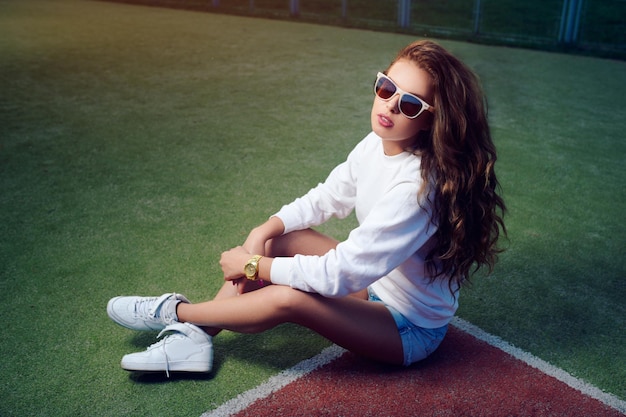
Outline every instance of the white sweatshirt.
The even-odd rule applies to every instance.
[[[389,157],[384,154],[381,138],[372,132],[355,147],[345,162],[337,166],[323,183],[310,190],[306,195],[285,206],[275,215],[283,221],[286,233],[322,224],[333,216],[344,218],[355,209],[359,226],[352,231],[347,239],[324,256],[308,256],[300,255],[290,258],[275,258],[271,270],[271,282],[330,297],[342,297],[370,286],[382,301],[397,310],[417,326],[428,328],[441,327],[450,321],[458,306],[458,290],[452,295],[446,281],[439,279],[432,284],[424,266],[424,260],[429,250],[436,227],[432,220],[428,203],[418,201],[418,192],[421,186],[420,158],[408,152]]]

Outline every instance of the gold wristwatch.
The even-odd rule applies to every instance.
[[[248,280],[254,281],[258,280],[259,260],[263,257],[260,255],[255,255],[247,262],[244,268],[245,275]]]

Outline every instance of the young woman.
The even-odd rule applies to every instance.
[[[407,366],[428,356],[439,346],[458,305],[459,288],[482,265],[492,269],[499,251],[495,245],[501,232],[506,234],[502,218],[505,209],[494,170],[496,153],[487,122],[484,97],[476,76],[466,66],[439,45],[429,41],[417,41],[403,48],[385,72],[378,74],[374,88],[375,96],[371,113],[372,132],[356,146],[345,162],[333,169],[326,181],[282,209],[266,222],[252,230],[243,245],[223,253],[220,262],[226,282],[213,300],[194,304],[175,292],[158,297],[116,297],[109,301],[106,311],[116,323],[132,329],[169,331],[173,332],[145,351],[124,356],[121,367],[128,370],[209,372],[212,365],[212,337],[224,329],[245,333],[262,332],[286,321],[305,326],[352,352],[387,363]],[[355,209],[359,225],[343,243],[310,229],[334,216],[342,219]]]

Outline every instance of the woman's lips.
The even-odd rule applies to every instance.
[[[378,114],[377,117],[378,117],[378,121],[381,126],[386,128],[390,128],[393,127],[394,124],[392,120],[383,114]]]

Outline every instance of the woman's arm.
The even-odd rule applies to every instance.
[[[253,255],[265,255],[266,251],[266,243],[271,239],[282,235],[284,231],[284,225],[281,219],[273,215],[270,219],[261,225],[252,229],[243,245],[231,249],[223,253],[220,260],[220,264],[224,273],[224,279],[228,281],[232,281],[234,285],[239,284],[238,289],[240,293],[245,291],[246,278],[244,276],[243,268]],[[264,256],[259,263],[259,278],[265,281],[270,281],[270,273],[272,260]]]
[[[259,226],[252,229],[242,247],[251,254],[265,255],[266,243],[271,239],[282,235],[285,229],[285,227],[280,217],[272,216],[266,222]]]

